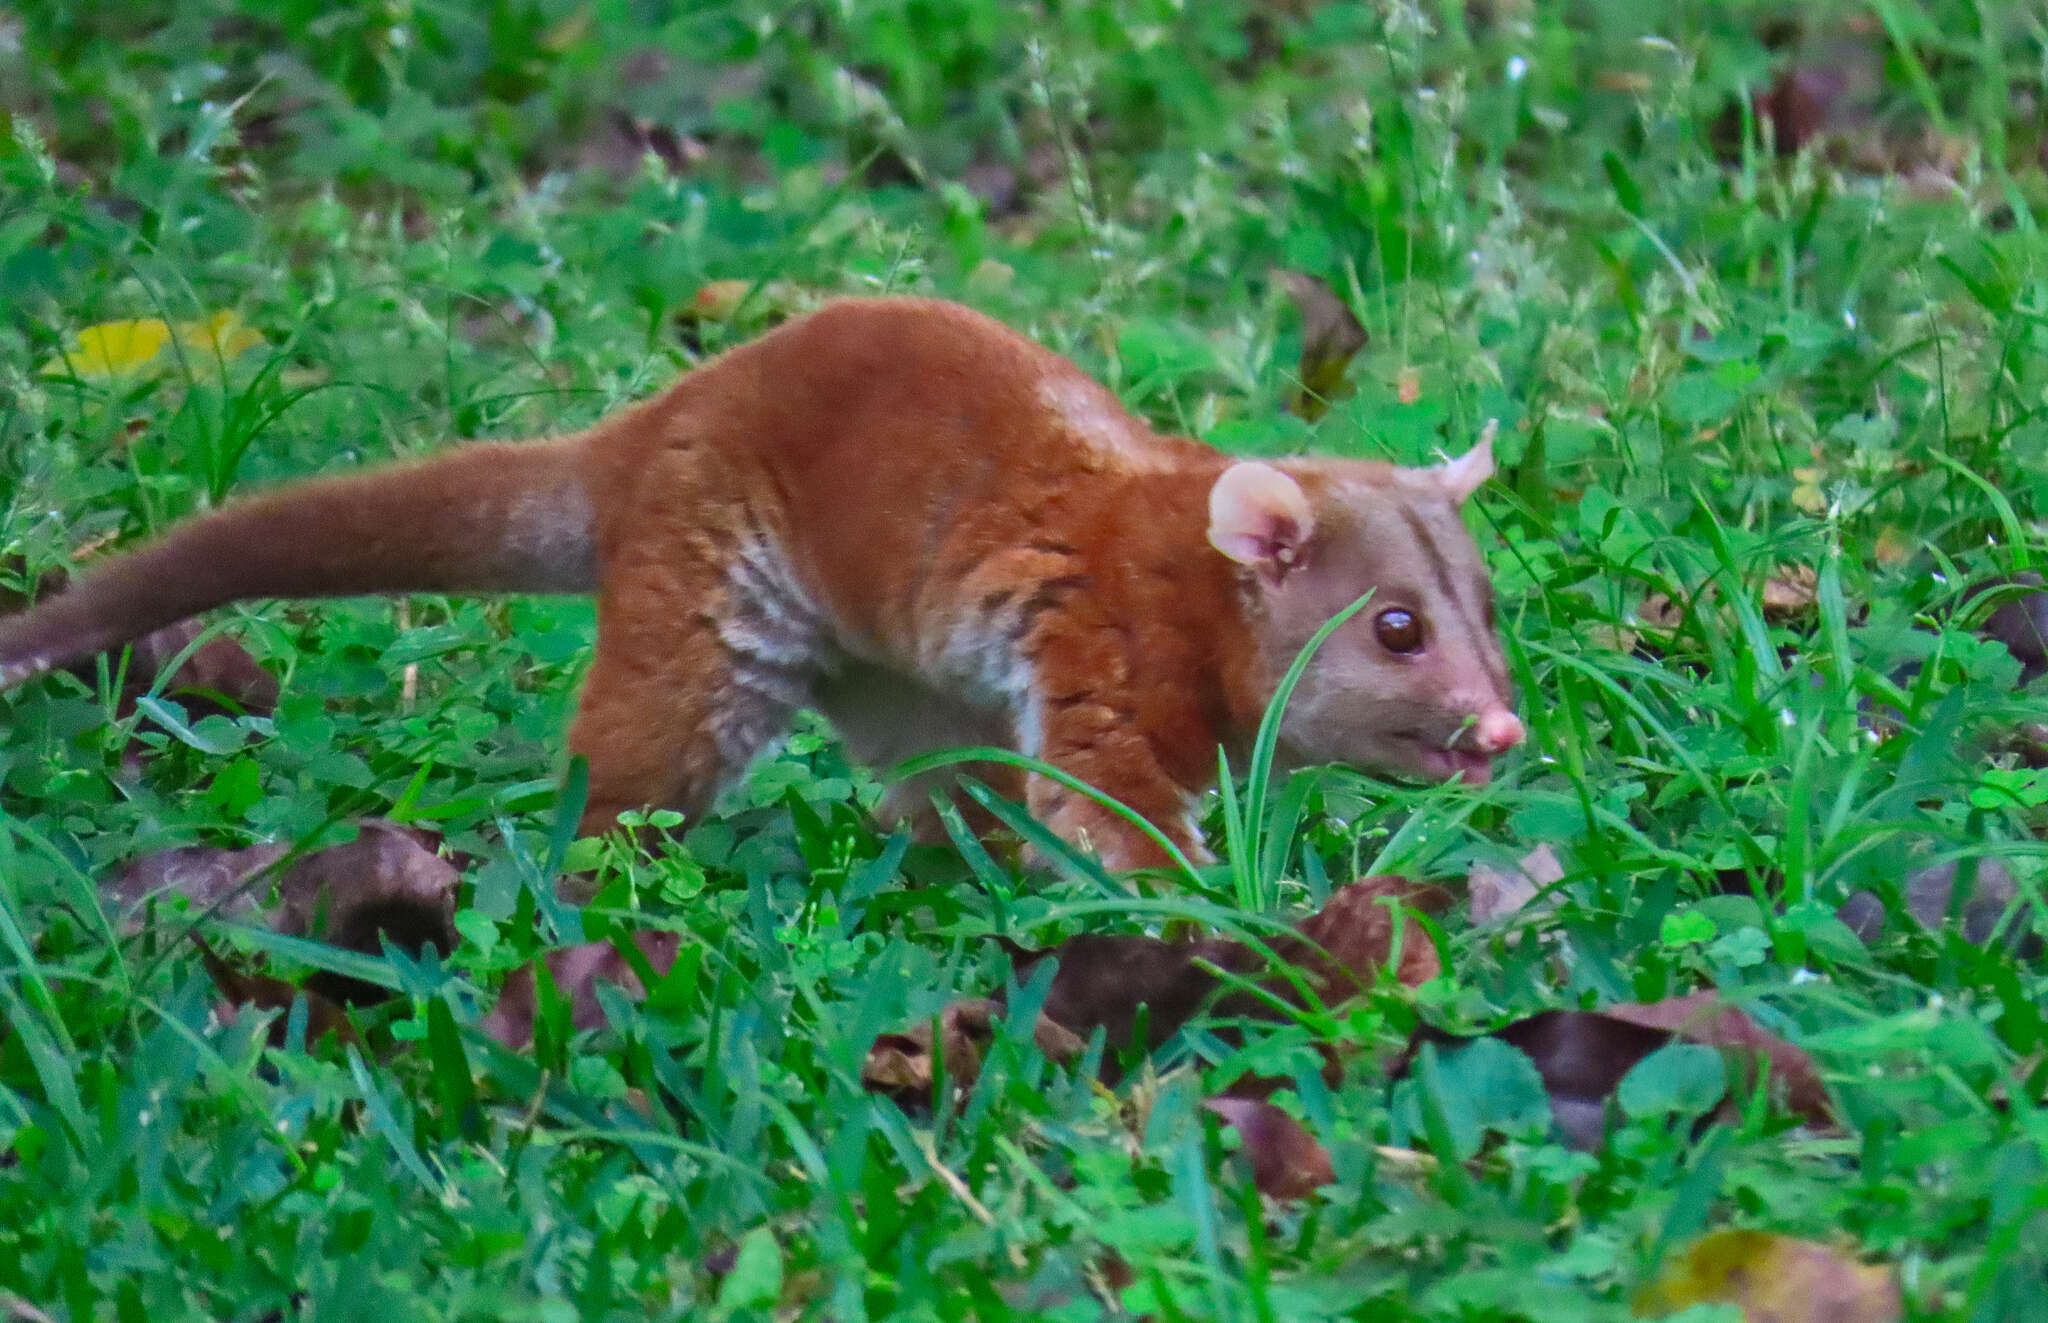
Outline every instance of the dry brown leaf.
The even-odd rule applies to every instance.
[[[1234,974],[1249,974],[1259,963],[1254,953],[1239,944],[1217,939],[1170,941],[1141,936],[1084,934],[1036,955],[1016,969],[1019,983],[1028,980],[1040,960],[1057,959],[1059,964],[1042,1010],[1055,1022],[1085,1038],[1102,1027],[1111,1058],[1119,1050],[1136,1045],[1140,1007],[1146,1008],[1144,1048],[1155,1048],[1195,1015],[1220,986],[1218,976],[1202,966],[1211,965]]]
[[[1543,889],[1562,880],[1564,871],[1548,844],[1542,844],[1521,859],[1513,869],[1503,870],[1475,861],[1468,873],[1469,914],[1472,924],[1484,924],[1525,909]]]
[[[2022,667],[2021,684],[2026,684],[2048,671],[2048,591],[2042,590],[2042,580],[2038,574],[2026,573],[1976,584],[1971,596],[2001,589],[1999,603],[1986,619],[1981,629],[1982,637],[2002,643]]]
[[[1893,1323],[1904,1315],[1897,1275],[1885,1265],[1867,1265],[1828,1245],[1755,1230],[1725,1230],[1705,1236],[1669,1260],[1657,1278],[1638,1291],[1631,1304],[1637,1317],[1661,1316],[1702,1304],[1738,1305],[1748,1323]]]
[[[1782,624],[1799,619],[1814,610],[1817,599],[1817,572],[1810,566],[1787,564],[1775,567],[1764,583],[1759,600],[1762,613],[1769,623]],[[1685,624],[1687,608],[1667,593],[1655,592],[1645,596],[1636,613],[1637,620],[1647,628],[1670,631],[1679,629]],[[1718,590],[1715,584],[1709,584],[1690,597],[1691,609],[1710,612],[1718,610]]]
[[[273,930],[372,955],[382,952],[384,940],[413,953],[431,944],[444,953],[454,949],[453,911],[460,875],[454,865],[434,852],[430,834],[375,818],[359,822],[356,840],[308,854],[287,867],[275,881],[276,905],[264,911],[271,889],[259,876],[288,852],[282,844],[261,844],[238,850],[182,846],[133,859],[107,889],[130,927],[139,921],[144,903],[166,893],[185,896],[196,909],[214,909],[223,917],[248,918],[264,912]],[[356,1003],[383,1000],[389,992],[377,986],[320,970],[308,978],[307,987],[339,1002]]]
[[[1746,1059],[1753,1070],[1758,1059],[1768,1062],[1773,1092],[1782,1096],[1791,1108],[1813,1124],[1829,1124],[1832,1119],[1831,1103],[1814,1063],[1808,1053],[1758,1026],[1746,1013],[1723,1002],[1715,991],[1705,991],[1646,1004],[1619,1004],[1606,1009],[1608,1015],[1630,1023],[1668,1031],[1685,1041],[1732,1050]]]
[[[690,323],[727,323],[744,312],[751,314],[749,320],[770,323],[782,321],[804,305],[804,296],[796,286],[780,281],[757,282],[745,279],[721,279],[708,282],[697,289],[680,315]]]
[[[1112,1051],[1133,1045],[1140,1006],[1146,1007],[1146,1048],[1156,1047],[1186,1023],[1221,986],[1222,980],[1205,965],[1247,978],[1265,967],[1263,958],[1249,946],[1221,939],[1170,941],[1138,936],[1083,935],[1020,965],[1018,977],[1025,980],[1036,961],[1057,956],[1060,963],[1043,1009],[1048,1016],[1085,1038],[1100,1026]],[[1448,907],[1452,898],[1444,890],[1391,875],[1375,875],[1338,888],[1322,910],[1297,924],[1295,934],[1270,940],[1271,951],[1307,979],[1319,1000],[1330,1005],[1369,987],[1392,953],[1399,904],[1432,913]],[[1442,972],[1436,947],[1419,928],[1406,924],[1395,978],[1406,986],[1417,986]],[[1276,1012],[1265,998],[1239,991],[1223,998],[1215,1009],[1220,1016],[1271,1016]],[[1260,985],[1285,1003],[1297,1000],[1291,981],[1275,974]]]
[[[1685,621],[1685,610],[1672,596],[1659,592],[1646,595],[1636,613],[1638,620],[1647,627],[1668,631],[1680,629]]]
[[[1873,558],[1882,566],[1897,566],[1906,563],[1916,551],[1916,546],[1908,533],[1895,527],[1888,525],[1879,530],[1872,550]]]
[[[1964,940],[1981,945],[1995,934],[1998,922],[2019,893],[2018,884],[2003,864],[1994,857],[1978,859],[1974,882],[1957,918]],[[1907,875],[1903,889],[1906,913],[1929,931],[1939,931],[1948,924],[1959,866],[1955,860],[1920,868]],[[1875,891],[1865,890],[1851,894],[1837,910],[1837,917],[1867,944],[1876,941],[1883,931],[1888,911],[1884,900]]]
[[[1012,950],[1021,984],[1044,959],[1059,961],[1036,1030],[1040,1047],[1053,1059],[1070,1059],[1099,1027],[1105,1034],[1104,1078],[1113,1083],[1121,1069],[1118,1057],[1132,1048],[1155,1049],[1211,1001],[1218,1019],[1274,1017],[1299,1000],[1298,978],[1327,1006],[1369,987],[1392,956],[1397,927],[1404,928],[1394,978],[1412,987],[1440,974],[1439,953],[1423,931],[1396,918],[1398,906],[1439,913],[1453,898],[1443,889],[1384,874],[1357,881],[1335,892],[1324,909],[1268,944],[1274,956],[1291,967],[1292,977],[1268,972],[1265,958],[1250,946],[1222,939],[1166,940],[1141,936],[1083,934],[1047,951]],[[872,1087],[904,1097],[928,1098],[931,1078],[932,1030],[927,1024],[877,1038],[864,1073]],[[976,1030],[987,1023],[994,1002],[956,1002],[941,1019],[941,1053],[949,1076],[971,1079],[979,1064]],[[1218,996],[1226,981],[1218,971],[1244,979],[1264,975],[1257,993],[1237,988]],[[1232,1091],[1248,1097],[1282,1082],[1246,1079]],[[1327,1074],[1336,1079],[1335,1057],[1326,1050]]]
[[[1405,987],[1418,987],[1442,974],[1439,952],[1421,928],[1398,917],[1399,908],[1439,914],[1452,905],[1453,897],[1443,888],[1388,873],[1359,879],[1334,891],[1323,908],[1295,925],[1300,940],[1283,938],[1272,944],[1277,955],[1307,971],[1316,982],[1318,996],[1328,1005],[1368,988],[1392,956],[1398,929],[1402,945],[1393,977]]]
[[[1550,1098],[1553,1120],[1567,1142],[1581,1149],[1596,1149],[1604,1143],[1607,1099],[1638,1061],[1670,1042],[1671,1034],[1588,1011],[1545,1011],[1512,1023],[1489,1035],[1523,1051],[1534,1064]],[[1402,1059],[1393,1067],[1394,1078],[1404,1075],[1422,1042],[1452,1045],[1471,1040],[1424,1025],[1419,1027]]]
[[[290,866],[278,883],[279,907],[271,922],[279,931],[312,938],[355,951],[378,954],[385,938],[404,950],[417,952],[430,944],[446,954],[456,946],[453,918],[460,874],[455,865],[435,852],[436,838],[418,829],[372,818],[358,823],[357,839],[307,855]]]
[[[1226,1096],[1205,1100],[1203,1107],[1238,1132],[1242,1151],[1250,1161],[1254,1185],[1260,1193],[1276,1199],[1304,1199],[1320,1187],[1333,1183],[1335,1176],[1329,1153],[1295,1118],[1271,1102]]]
[[[1710,991],[1648,1004],[1619,1004],[1600,1012],[1552,1010],[1526,1017],[1487,1034],[1528,1054],[1550,1096],[1553,1118],[1569,1142],[1581,1148],[1597,1148],[1604,1142],[1607,1099],[1636,1064],[1675,1038],[1736,1053],[1754,1075],[1759,1060],[1768,1062],[1773,1091],[1809,1122],[1826,1125],[1831,1119],[1829,1099],[1811,1060],[1803,1051],[1766,1031]],[[1421,1025],[1392,1073],[1397,1078],[1405,1074],[1422,1042],[1455,1045],[1471,1039]]]
[[[1634,630],[1607,621],[1595,621],[1584,626],[1581,637],[1589,649],[1620,654],[1634,653],[1639,643],[1640,635]]]
[[[646,989],[631,961],[610,941],[583,943],[550,951],[543,957],[556,990],[569,1001],[571,1029],[582,1032],[600,1027],[605,1019],[596,991],[601,984],[615,984],[633,998],[645,997]],[[478,1023],[485,1034],[509,1049],[523,1050],[532,1044],[539,1004],[534,966],[528,963],[507,976],[496,1004]],[[632,934],[632,941],[657,977],[672,969],[682,940],[677,933],[642,929]]]
[[[1323,416],[1331,403],[1349,391],[1344,374],[1351,360],[1368,341],[1368,335],[1351,310],[1322,280],[1299,272],[1276,270],[1275,275],[1286,287],[1303,321],[1303,342],[1299,367],[1300,384],[1289,403],[1290,411],[1311,422]]]
[[[1811,566],[1787,564],[1778,566],[1771,576],[1767,578],[1762,591],[1762,610],[1767,622],[1782,623],[1800,617],[1811,611],[1817,603],[1818,574]]]
[[[129,861],[104,889],[131,929],[139,920],[141,907],[155,896],[184,895],[195,909],[214,908],[221,917],[240,918],[255,913],[263,897],[252,888],[232,894],[287,853],[286,845],[265,843],[239,849],[198,846],[176,847],[152,852]]]
[[[967,999],[949,1004],[937,1018],[941,1047],[935,1062],[933,1051],[933,1021],[924,1021],[902,1032],[878,1036],[863,1065],[863,1084],[872,1091],[882,1093],[907,1106],[919,1106],[930,1102],[936,1068],[942,1067],[946,1078],[959,1087],[970,1086],[977,1079],[986,1047],[993,1037],[993,1022],[1003,1014],[1001,1004],[985,999]],[[1079,1057],[1087,1045],[1079,1038],[1041,1012],[1034,1025],[1034,1042],[1049,1060],[1063,1062]]]
[[[195,934],[192,939],[200,952],[202,963],[223,999],[217,1013],[222,1023],[234,1024],[242,1008],[276,1013],[268,1028],[270,1046],[283,1048],[293,999],[303,996],[307,1004],[303,1047],[308,1049],[332,1032],[340,1045],[360,1042],[345,1010],[315,990],[302,989],[274,976],[238,969]]]

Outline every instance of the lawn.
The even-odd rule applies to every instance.
[[[1344,768],[1240,779],[1206,807],[1220,863],[1196,877],[1109,877],[1081,856],[1027,869],[961,841],[928,846],[875,825],[878,770],[851,766],[822,721],[807,720],[711,817],[576,843],[561,743],[594,611],[573,598],[258,603],[208,616],[184,668],[138,652],[0,695],[0,1312],[10,1319],[1741,1319],[1715,1268],[1751,1268],[1749,1318],[1775,1289],[1817,1320],[1828,1283],[1861,1292],[1860,1322],[2048,1319],[2048,764],[2037,638],[2007,580],[2048,550],[2048,12],[2019,0],[11,0],[0,8],[0,587],[13,602],[123,540],[277,479],[421,452],[460,437],[524,437],[585,425],[712,354],[838,294],[922,293],[968,302],[1073,358],[1157,426],[1251,457],[1311,451],[1424,463],[1497,424],[1501,475],[1474,500],[1529,740],[1482,790],[1385,782]],[[1057,989],[1030,951],[1124,935],[1134,988],[1106,1017],[1210,977],[1152,938],[1250,942],[1314,969],[1283,936],[1369,874],[1408,906],[1363,905],[1381,926],[1360,987],[1276,983],[1132,1044],[1033,1031]],[[355,870],[338,887],[418,884],[447,946],[322,943],[254,905],[309,856]],[[1558,1018],[1581,1059],[1539,1050],[1524,1030],[1543,1011],[1619,1011],[1716,989],[1789,1056],[1806,1103],[1743,1068],[1749,1057],[1661,1037],[1629,1049],[1613,1017]],[[541,952],[609,942],[605,970],[648,991],[522,972]]]

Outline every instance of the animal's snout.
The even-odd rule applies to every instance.
[[[1476,751],[1490,756],[1500,754],[1520,744],[1525,739],[1525,728],[1516,714],[1502,705],[1483,710],[1476,718],[1467,735],[1468,746]]]

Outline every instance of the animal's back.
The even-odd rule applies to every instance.
[[[708,520],[742,514],[786,555],[790,572],[810,590],[860,653],[902,659],[933,596],[990,555],[1052,540],[1071,543],[1071,529],[1097,520],[1125,478],[1221,462],[1206,447],[1157,437],[1074,365],[988,317],[957,305],[923,298],[844,300],[738,348],[697,370],[643,409],[626,442],[608,444],[593,481],[614,483],[618,499],[597,499],[599,509],[634,512],[635,523],[665,523],[695,508]],[[735,525],[720,535],[744,539],[747,529]],[[706,492],[724,503],[712,510]]]

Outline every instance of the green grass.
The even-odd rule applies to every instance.
[[[18,584],[103,537],[140,535],[241,487],[479,436],[575,428],[760,327],[771,289],[726,323],[684,315],[706,281],[737,278],[813,294],[909,290],[963,298],[1070,354],[1155,422],[1248,455],[1314,450],[1419,461],[1499,418],[1503,478],[1477,501],[1531,741],[1484,794],[1396,787],[1334,769],[1213,811],[1211,836],[1261,842],[1210,879],[1209,901],[1267,898],[1284,918],[1365,870],[1448,878],[1549,842],[1569,871],[1520,940],[1446,916],[1444,979],[1340,1009],[1349,1066],[1326,1088],[1300,1025],[1268,1027],[1248,1050],[1332,1153],[1339,1181],[1310,1203],[1262,1206],[1200,1106],[1233,1049],[1194,1029],[1110,1096],[1005,1027],[964,1107],[914,1119],[860,1087],[869,1042],[1006,979],[998,932],[1028,943],[1157,925],[1175,905],[1102,906],[1125,892],[1078,862],[1042,878],[880,836],[862,810],[876,785],[809,726],[722,813],[651,856],[605,846],[603,891],[581,910],[551,900],[558,748],[593,618],[587,603],[432,599],[227,612],[226,626],[285,680],[275,716],[180,723],[59,678],[0,700],[0,1287],[62,1319],[1091,1318],[1115,1315],[1099,1266],[1113,1249],[1136,1275],[1127,1307],[1166,1319],[1613,1319],[1669,1247],[1723,1225],[1828,1239],[1899,1267],[1913,1317],[2008,1321],[2048,1316],[2048,986],[2038,961],[1905,921],[1897,889],[1919,857],[1999,858],[2021,884],[2008,924],[2042,932],[2047,779],[1973,743],[1976,727],[2039,712],[2007,655],[1943,613],[1974,578],[2039,566],[2048,489],[2048,21],[2018,2],[1429,4],[708,0],[678,19],[631,0],[25,4],[0,15],[0,551]],[[398,997],[363,1015],[365,1050],[271,1051],[250,1017],[223,1028],[182,915],[121,935],[95,887],[123,859],[172,844],[323,843],[350,817],[397,812],[469,857],[458,952],[364,962]],[[1631,1117],[1600,1154],[1569,1153],[1468,1070],[1390,1088],[1381,1065],[1419,1015],[1453,1029],[1718,985],[1818,1056],[1845,1124],[1820,1135],[1762,1107],[1699,1138],[1656,1117]],[[646,1004],[607,1003],[608,1029],[514,1058],[472,1031],[502,975],[547,944],[653,926],[686,933],[683,958]],[[1273,267],[1323,277],[1372,333],[1343,398],[1314,426],[1285,414],[1301,333]],[[1852,140],[1779,156],[1745,100],[1796,59],[1868,76]],[[224,363],[196,339],[127,375],[45,373],[81,329],[127,318],[193,322],[228,310],[262,340]],[[1697,605],[1652,659],[1616,647],[1649,593]],[[614,142],[622,116],[703,146],[681,174]],[[1817,604],[1787,624],[1755,605],[1783,564],[1814,570]],[[1888,930],[1866,947],[1832,913],[1859,887],[1888,897]],[[1764,40],[1792,13],[1855,52],[1799,56]],[[1901,732],[1879,743],[1857,729],[1859,695],[1897,705]],[[1443,1108],[1498,1131],[1476,1156],[1452,1139]],[[1408,1144],[1464,1166],[1439,1180],[1389,1152]],[[1014,207],[980,197],[996,171],[1017,185]]]

